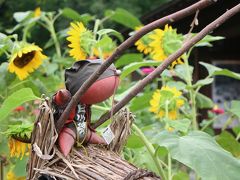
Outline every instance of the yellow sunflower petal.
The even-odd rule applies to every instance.
[[[82,48],[80,43],[81,39],[81,35],[87,30],[81,22],[76,22],[78,23],[70,23],[71,26],[69,31],[66,33],[70,36],[66,38],[70,43],[69,45],[68,43],[68,47],[72,48],[71,49],[69,52],[69,55],[73,57],[76,60],[81,60],[86,59],[87,54],[86,53],[83,48]]]
[[[46,56],[41,53],[42,49],[37,46],[33,44],[27,44],[25,45],[14,54],[12,56],[10,59],[9,65],[8,68],[9,72],[14,73],[17,75],[20,80],[23,80],[29,76],[29,73],[33,72],[36,69],[41,65],[43,60],[47,58],[47,56]]]

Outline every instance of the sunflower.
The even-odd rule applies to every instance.
[[[22,159],[24,155],[28,155],[29,153],[30,145],[25,143],[23,143],[12,138],[10,138],[8,144],[10,151],[10,157],[15,157],[20,158]]]
[[[25,176],[17,177],[11,169],[10,171],[8,171],[6,176],[7,178],[7,180],[24,180],[27,178]]]
[[[162,61],[166,59],[167,57],[178,50],[181,46],[183,41],[183,37],[181,34],[177,34],[176,29],[174,29],[170,26],[166,25],[165,26],[164,30],[158,29],[154,30],[152,34],[148,37],[152,40],[149,45],[152,49],[151,56],[153,59],[154,60],[158,61]],[[177,64],[181,64],[183,63],[181,59],[182,58],[179,58],[173,62],[171,66],[173,67],[174,66]]]
[[[38,17],[41,16],[41,11],[40,7],[38,7],[34,10],[33,14],[34,12],[34,17]]]
[[[140,50],[138,51],[145,53],[143,54],[148,54],[152,52],[152,47],[149,46],[150,41],[151,43],[150,35],[153,33],[151,32],[149,33],[148,33],[138,40],[135,44],[136,47],[137,45],[137,50]],[[138,30],[142,27],[137,27],[136,30]]]
[[[182,93],[175,88],[171,88],[167,86],[163,86],[160,90],[156,90],[153,95],[151,100],[150,101],[150,108],[149,110],[157,115],[157,117],[161,118],[165,116],[166,116],[166,103],[168,103],[168,112],[167,117],[168,115],[169,119],[173,120],[177,119],[178,111],[178,110],[182,105],[183,107],[184,102],[181,98]]]
[[[29,73],[31,73],[41,65],[43,60],[47,58],[47,56],[43,55],[41,51],[43,50],[39,47],[33,44],[25,44],[21,46],[20,47],[20,48],[14,52],[9,61],[10,61],[8,68],[9,71],[16,74],[20,80],[23,80],[29,76]]]
[[[93,37],[93,35],[91,31],[87,30],[81,22],[76,22],[78,23],[71,23],[71,27],[69,31],[68,32],[69,37],[66,39],[71,43],[68,45],[71,49],[69,52],[70,56],[71,56],[76,60],[82,60],[86,59],[87,55],[90,54],[90,50],[92,49]]]

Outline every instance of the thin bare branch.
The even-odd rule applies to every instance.
[[[202,9],[216,2],[218,0],[202,0],[184,9],[167,16],[166,16],[147,25],[142,28],[136,33],[121,44],[109,58],[97,69],[95,73],[91,75],[88,79],[81,87],[72,98],[70,102],[57,122],[56,127],[57,131],[59,132],[62,128],[66,120],[69,116],[71,109],[75,107],[78,103],[80,98],[84,93],[98,78],[122,53],[136,42],[136,41],[149,32],[161,26],[164,26],[165,24],[169,24],[173,22],[183,18],[194,13],[198,10]]]
[[[227,20],[239,12],[240,12],[240,4],[239,4],[234,7],[226,12],[214,21],[207,26],[195,36],[191,39],[183,44],[183,45],[178,51],[171,55],[159,66],[151,73],[138,83],[128,94],[119,102],[113,107],[113,109],[106,113],[102,116],[100,118],[93,126],[94,129],[106,121],[110,116],[110,112],[116,113],[117,112],[124,106],[134,97],[140,92],[144,89],[145,86],[151,82],[154,78],[159,77],[159,76],[173,61],[177,59],[192,47],[199,41],[204,38],[204,37],[222,24]]]

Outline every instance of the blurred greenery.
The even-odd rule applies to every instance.
[[[170,0],[132,1],[107,1],[101,0],[97,1],[55,0],[20,1],[6,0],[0,0],[0,53],[3,63],[0,62],[0,103],[0,152],[9,160],[9,164],[4,168],[6,172],[12,172],[17,176],[24,176],[27,151],[26,144],[8,138],[12,136],[30,137],[35,117],[39,112],[40,98],[50,97],[59,89],[64,87],[64,69],[69,67],[74,61],[92,57],[105,59],[116,49],[117,45],[136,32],[136,28],[142,25],[140,17]],[[202,179],[230,178],[235,179],[240,176],[239,145],[240,129],[234,129],[236,137],[222,129],[222,134],[215,138],[212,123],[223,113],[239,119],[240,101],[235,100],[220,114],[212,99],[199,92],[202,87],[212,84],[215,76],[219,75],[234,78],[240,80],[240,74],[202,62],[199,63],[208,70],[208,76],[195,82],[193,81],[194,67],[189,64],[191,50],[178,59],[177,66],[173,64],[144,88],[133,100],[126,105],[134,115],[135,121],[132,127],[132,133],[124,149],[123,157],[137,166],[153,171],[164,179],[189,179],[193,170]],[[113,99],[119,101],[135,89],[137,84],[152,72],[165,58],[178,49],[187,37],[177,33],[177,29],[170,28],[166,25],[163,30],[158,29],[161,33],[152,32],[154,36],[146,36],[140,39],[136,45],[137,49],[132,47],[120,58],[115,65],[121,72],[121,82]],[[110,98],[104,102],[92,105],[92,122],[97,120],[100,116],[112,107],[112,99]],[[30,62],[39,60],[31,56],[33,52],[40,54],[40,50],[29,43],[36,43],[48,57],[41,59],[41,66],[24,70],[23,67],[31,67]],[[199,47],[205,46],[212,47],[211,42],[224,39],[223,38],[208,35],[194,46]],[[209,109],[210,115],[203,121],[199,128],[197,121],[200,114],[197,109]],[[101,125],[100,133],[109,124],[110,120]],[[19,161],[18,158],[21,153],[25,159]],[[76,21],[69,27],[70,21]],[[135,30],[128,35],[125,33]],[[67,40],[71,43],[67,46]],[[9,149],[6,147],[9,141]],[[225,168],[223,161],[227,163]],[[37,7],[39,11],[34,11]],[[26,78],[23,73],[27,73]],[[228,122],[224,126],[228,126]]]
[[[110,9],[123,8],[132,13],[138,17],[140,17],[164,3],[171,0],[152,0],[148,1],[130,0],[132,1],[126,0],[117,1],[113,0],[100,0],[96,1],[92,0],[85,1],[81,0],[61,0],[63,1],[55,0],[35,0],[37,1],[28,0],[20,1],[16,2],[16,0],[0,0],[0,31],[7,27],[11,27],[15,23],[12,15],[14,12],[23,11],[33,10],[38,7],[45,11],[55,11],[67,7],[71,8],[75,10],[80,14],[87,13],[94,14],[99,17],[103,15],[105,9]],[[60,22],[63,23],[65,22]]]

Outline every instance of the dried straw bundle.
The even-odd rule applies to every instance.
[[[120,153],[130,132],[131,125],[134,118],[132,115],[126,108],[122,110],[112,118],[113,120],[110,126],[115,136],[114,139],[108,147],[104,147],[99,145],[90,145],[80,148],[73,148],[71,153],[66,157],[64,157],[55,144],[58,136],[55,127],[50,101],[46,99],[42,104],[40,108],[40,113],[37,119],[32,135],[31,143],[32,147],[28,164],[28,173],[27,180],[33,180],[37,179],[43,174],[49,175],[54,179],[59,179],[74,180],[78,179],[85,180],[116,180],[121,179],[125,180],[138,179],[160,179],[150,172],[144,170],[140,170],[121,158],[118,153]]]

